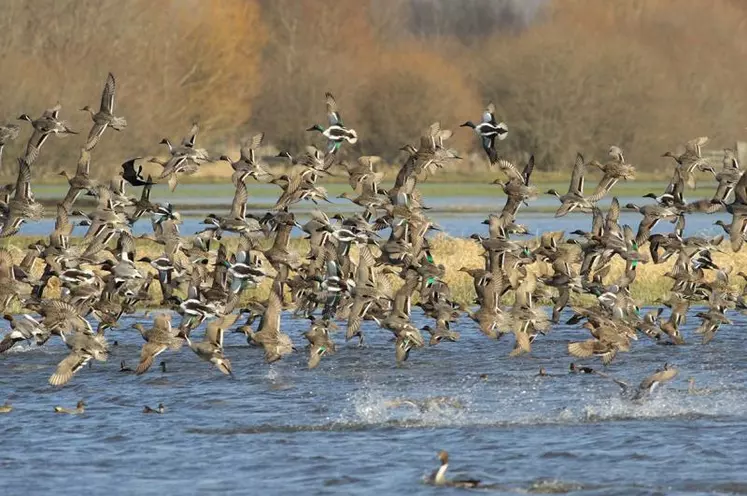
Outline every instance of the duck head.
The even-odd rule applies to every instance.
[[[321,125],[317,124],[315,124],[312,126],[305,130],[309,132],[317,131],[321,133],[325,132],[324,131],[324,129]]]
[[[407,144],[399,148],[400,151],[404,151],[410,154],[410,155],[414,155],[417,153],[417,149],[412,145],[411,144]]]
[[[459,127],[468,127],[474,129],[476,128],[476,125],[471,121],[466,121],[466,122],[460,125]]]
[[[21,120],[22,120],[30,122],[33,122],[32,118],[27,114],[23,113],[25,114],[22,114],[16,119]]]

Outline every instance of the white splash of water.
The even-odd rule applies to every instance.
[[[278,377],[278,373],[273,367],[269,367],[265,376],[266,380],[275,381]]]
[[[364,387],[350,395],[349,400],[352,412],[348,409],[342,413],[342,421],[350,421],[352,416],[358,422],[370,424],[378,424],[390,422],[401,423],[405,425],[430,426],[458,425],[464,423],[464,419],[469,416],[469,400],[464,398],[448,397],[432,397],[414,398],[395,396],[371,387]]]

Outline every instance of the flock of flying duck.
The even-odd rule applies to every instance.
[[[711,254],[722,249],[724,237],[683,236],[687,213],[725,211],[732,213],[732,224],[721,223],[735,251],[741,248],[747,229],[747,175],[743,175],[733,151],[725,150],[723,168],[717,172],[700,154],[707,137],[688,141],[682,154],[665,153],[677,163],[670,184],[650,205],[621,205],[614,197],[606,214],[596,205],[621,180],[634,179],[635,171],[618,146],[611,146],[606,163],[577,156],[567,194],[549,190],[561,202],[556,217],[579,211],[592,215],[590,231],[577,230],[567,239],[563,232],[547,232],[534,239],[521,239],[529,230],[516,222],[519,208],[538,196],[531,179],[534,159],[521,168],[498,156],[495,143],[508,135],[507,125],[496,120],[494,105],[488,105],[479,123],[465,122],[479,137],[490,164],[502,170],[506,180],[496,180],[507,196],[502,210],[486,219],[489,236],[472,235],[484,249],[484,267],[459,269],[473,279],[477,307],[456,303],[444,278],[446,267],[432,257],[427,234],[438,227],[429,219],[417,182],[460,158],[446,143],[453,134],[436,122],[423,132],[418,146],[404,145],[407,158],[390,187],[384,189],[376,157],[363,155],[353,165],[340,161],[338,150],[359,140],[356,131],[344,125],[333,95],[326,93],[328,124],[309,127],[327,139],[325,151],[314,148],[297,157],[284,153],[291,166],[287,174],[273,174],[259,155],[263,133],[245,140],[238,159],[218,157],[232,166],[235,193],[230,212],[208,215],[205,229],[192,236],[180,235],[181,214],[169,203],[153,203],[149,194],[154,183],[167,182],[173,191],[182,177],[217,159],[197,144],[198,124],[177,145],[164,138],[168,159],[151,158],[162,166],[161,176],[144,178],[135,158],[122,164],[122,172],[108,183],[94,179],[89,171],[93,152],[108,128],[124,131],[126,120],[114,114],[115,78],[109,73],[98,112],[86,107],[94,122],[81,149],[75,174],[66,174],[70,191],[57,205],[55,228],[46,239],[30,244],[22,260],[16,262],[6,248],[0,249],[0,303],[10,329],[0,343],[0,354],[25,340],[41,344],[58,337],[70,350],[48,379],[50,384],[62,387],[90,360],[106,361],[110,344],[107,336],[123,316],[139,311],[142,302],[150,301],[151,285],[159,285],[165,311],[156,313],[149,325],[134,324],[144,341],[135,374],[146,374],[157,356],[187,348],[225,374],[234,374],[223,347],[225,331],[241,332],[251,346],[262,348],[269,364],[297,350],[294,339],[281,329],[284,309],[310,321],[305,333],[309,369],[338,351],[333,337],[342,323],[346,339],[364,343],[363,321],[372,321],[392,333],[396,362],[406,362],[412,350],[461,339],[452,324],[466,313],[486,339],[499,340],[505,333],[514,337],[511,357],[529,353],[537,337],[549,333],[574,295],[592,295],[592,305],[574,308],[568,324],[578,324],[590,333],[587,339],[568,343],[569,354],[582,360],[597,357],[606,365],[641,335],[663,344],[683,344],[681,329],[691,304],[704,305],[697,330],[704,344],[713,339],[721,327],[731,324],[727,311],[747,309],[743,294],[732,291],[730,269],[716,266]],[[15,235],[23,222],[39,220],[45,212],[31,188],[32,166],[51,135],[77,134],[61,119],[59,103],[36,119],[21,115],[33,128],[24,153],[19,157],[17,182],[3,188],[4,200],[0,206],[1,238]],[[665,320],[661,308],[642,313],[629,292],[641,264],[662,262],[675,260],[667,275],[674,282],[670,297],[661,303],[670,309]],[[298,223],[291,207],[302,201],[329,201],[319,181],[335,169],[346,172],[353,193],[342,195],[361,209],[356,214],[329,216],[317,209],[306,224]],[[247,213],[248,179],[279,187],[280,194],[273,210],[260,216]],[[686,184],[694,187],[695,171],[712,172],[719,186],[712,197],[688,203],[684,198]],[[161,247],[159,256],[140,255],[130,227],[148,213],[153,233],[141,236]],[[676,369],[666,365],[632,391],[635,397],[676,376]],[[297,253],[290,248],[291,231],[298,226],[308,238],[308,253]],[[643,216],[637,231],[618,222],[621,208],[636,210]],[[599,169],[603,176],[590,196],[583,192],[587,168]],[[246,293],[267,278],[272,281],[268,299],[260,301]],[[20,125],[0,126],[0,148],[20,135]],[[420,328],[411,321],[413,298],[431,323]],[[84,212],[75,206],[81,193],[97,198],[94,211]],[[663,219],[674,224],[671,234],[651,234],[652,228]],[[625,263],[623,275],[612,279],[609,268],[616,257]],[[89,227],[80,241],[71,244],[71,234],[76,224]],[[58,279],[62,293],[52,298],[46,290],[51,279]],[[124,184],[142,188],[139,198],[126,195]],[[434,481],[443,481],[446,454]],[[205,322],[201,340],[192,332]],[[550,314],[537,302],[552,301]],[[228,244],[224,233],[234,234]]]

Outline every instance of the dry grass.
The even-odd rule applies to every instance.
[[[435,238],[432,243],[432,251],[437,262],[446,265],[446,279],[456,298],[461,301],[471,301],[475,295],[470,277],[458,269],[463,266],[471,268],[483,267],[482,249],[476,241],[443,236]],[[675,260],[671,259],[665,263],[661,264],[646,263],[639,266],[636,279],[631,288],[633,298],[645,305],[654,304],[668,297],[673,281],[665,275],[672,267]],[[733,267],[735,273],[747,265],[747,248],[733,254],[727,241],[720,246],[724,253],[714,253],[713,260],[719,266],[724,268]],[[622,275],[625,266],[622,260],[616,256],[613,262],[611,270],[606,282],[612,282]],[[551,269],[548,264],[540,262],[529,267],[536,275],[551,275]],[[744,284],[740,278],[733,278],[732,283],[736,289],[741,289]],[[648,243],[641,247],[642,252],[648,252]],[[715,275],[707,272],[707,279],[711,281]]]
[[[436,262],[442,264],[446,267],[445,281],[449,284],[455,299],[461,303],[472,303],[475,297],[472,279],[458,269],[464,267],[475,268],[484,266],[483,250],[479,243],[473,240],[440,235],[431,239],[431,251]],[[673,261],[657,265],[650,263],[640,265],[637,271],[637,278],[631,288],[633,297],[643,305],[655,304],[667,298],[672,286],[672,280],[664,275],[672,268]],[[713,258],[716,264],[723,268],[733,267],[736,272],[747,266],[747,249],[733,254],[726,242],[722,247],[724,253],[715,253]],[[147,240],[137,240],[138,258],[146,256],[153,258],[162,255],[162,246]],[[20,261],[27,246],[33,238],[19,236],[11,239],[7,245],[15,260]],[[258,287],[246,291],[245,298],[266,298],[270,288],[270,279],[266,278]],[[624,264],[619,258],[615,258],[607,282],[612,282],[621,275],[624,269]],[[529,266],[529,270],[539,276],[550,275],[552,270],[547,263],[539,262]],[[308,241],[301,239],[292,239],[290,249],[298,253],[302,256],[308,252]],[[49,297],[59,296],[60,284],[56,278],[52,278],[45,293]],[[156,283],[151,286],[152,306],[161,300],[160,289]],[[223,239],[230,253],[236,249],[237,237]],[[732,283],[735,289],[740,289],[744,286],[741,278],[733,278]],[[587,297],[576,297],[573,304],[584,304],[590,301]],[[34,272],[35,277],[41,275],[41,264],[37,262]],[[155,273],[145,262],[139,268]],[[353,248],[352,252],[353,260],[357,259],[357,250]],[[271,239],[263,243],[263,248],[269,247]],[[640,250],[647,251],[649,246],[645,245]],[[707,276],[713,278],[713,272]]]

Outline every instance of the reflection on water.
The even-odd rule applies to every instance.
[[[608,368],[608,373],[634,383],[667,360],[682,371],[676,380],[640,406],[621,399],[617,385],[596,376],[568,375],[567,341],[585,336],[585,330],[561,326],[536,340],[531,356],[510,359],[511,339],[487,341],[467,319],[458,323],[463,340],[414,351],[405,366],[396,367],[390,334],[366,322],[367,348],[344,345],[342,332],[336,335],[340,350],[313,371],[306,370],[302,351],[272,365],[263,364],[262,351],[247,346],[241,334],[226,334],[226,353],[233,362],[236,380],[224,376],[186,350],[161,354],[168,366],[165,375],[157,366],[141,377],[119,371],[120,360],[136,366],[142,341],[131,325],[143,316],[127,319],[108,338],[118,342],[108,361],[80,371],[68,386],[55,390],[45,382],[67,350],[57,339],[42,347],[24,345],[0,356],[0,401],[9,400],[16,410],[0,418],[0,460],[5,494],[46,493],[56,491],[124,494],[220,493],[241,494],[434,494],[421,478],[436,467],[435,452],[446,448],[451,454],[450,470],[491,482],[493,493],[634,494],[747,494],[746,399],[747,351],[741,344],[745,318],[733,314],[734,326],[724,328],[712,343],[703,347],[692,333],[698,319],[692,319],[684,331],[690,343],[682,347],[660,346],[642,338]],[[302,350],[302,333],[308,322],[284,316],[282,325]],[[79,417],[53,415],[53,405],[72,406],[83,397],[90,407]],[[165,415],[142,415],[142,406],[163,402],[168,409]],[[687,379],[692,376],[705,394],[687,395]],[[546,368],[551,377],[536,377],[539,367]]]

